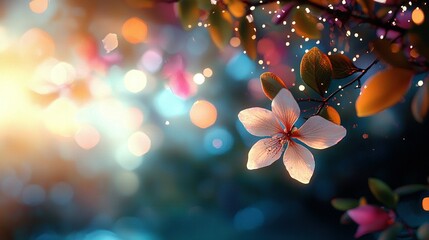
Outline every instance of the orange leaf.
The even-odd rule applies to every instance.
[[[336,109],[330,106],[326,106],[320,113],[320,117],[321,116],[326,119],[338,125],[342,124],[341,123],[341,118],[339,114]]]
[[[271,100],[273,99],[282,88],[286,88],[286,86],[282,79],[275,74],[270,72],[264,72],[260,77],[262,88],[265,95]]]
[[[399,102],[408,90],[410,86],[413,75],[413,72],[409,70],[398,68],[389,68],[391,69],[386,69],[377,73],[368,80],[362,90],[360,95],[356,101],[356,109],[358,117],[363,117],[372,115],[392,106]]]

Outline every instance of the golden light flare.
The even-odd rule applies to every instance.
[[[413,10],[412,15],[412,20],[416,25],[420,25],[424,22],[425,18],[424,12],[419,8],[417,8]]]
[[[426,198],[423,198],[422,202],[422,206],[423,210],[428,211],[429,211],[429,197],[424,197]]]
[[[125,39],[126,40],[131,43],[134,44],[142,43],[143,42],[147,39],[148,35],[148,27],[146,23],[141,19],[137,17],[132,17],[127,20],[122,26],[122,34]]]
[[[196,126],[200,128],[207,128],[211,126],[216,122],[217,118],[217,110],[215,106],[211,103],[205,100],[199,100],[195,102],[191,108],[190,113],[190,118],[192,123]]]

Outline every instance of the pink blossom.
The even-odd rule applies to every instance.
[[[247,168],[251,170],[261,168],[270,165],[281,157],[285,145],[287,146],[283,157],[284,164],[291,177],[302,183],[308,184],[313,174],[315,165],[312,153],[306,148],[293,140],[296,139],[313,148],[318,149],[324,149],[334,145],[340,141],[346,134],[346,129],[327,120],[319,116],[311,116],[298,130],[294,125],[298,118],[300,113],[300,108],[288,89],[282,89],[272,101],[272,111],[257,107],[246,109],[237,114],[240,120],[248,132],[256,136],[270,136],[270,138],[264,138],[255,143],[250,150],[248,156]]]
[[[395,216],[393,211],[386,211],[377,206],[369,205],[363,205],[356,208],[347,211],[347,213],[353,221],[357,223],[359,226],[355,234],[355,238],[358,238],[366,234],[373,232],[380,231],[385,229],[394,222]]]

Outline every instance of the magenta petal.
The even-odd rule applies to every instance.
[[[357,238],[368,233],[379,231],[384,229],[388,227],[393,221],[394,216],[388,212],[376,206],[368,205],[364,205],[347,211],[347,213],[353,221],[357,223],[359,226],[355,235],[356,239]]]

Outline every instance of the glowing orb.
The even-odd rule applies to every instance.
[[[190,111],[190,118],[192,123],[198,127],[203,128],[207,128],[211,126],[216,122],[217,116],[217,110],[215,106],[211,103],[207,101],[203,100],[199,100],[194,103]]]
[[[137,44],[145,41],[147,37],[148,33],[148,27],[146,23],[141,19],[137,17],[134,17],[129,19],[123,24],[122,29],[122,34],[125,39],[129,42],[133,44]]]

